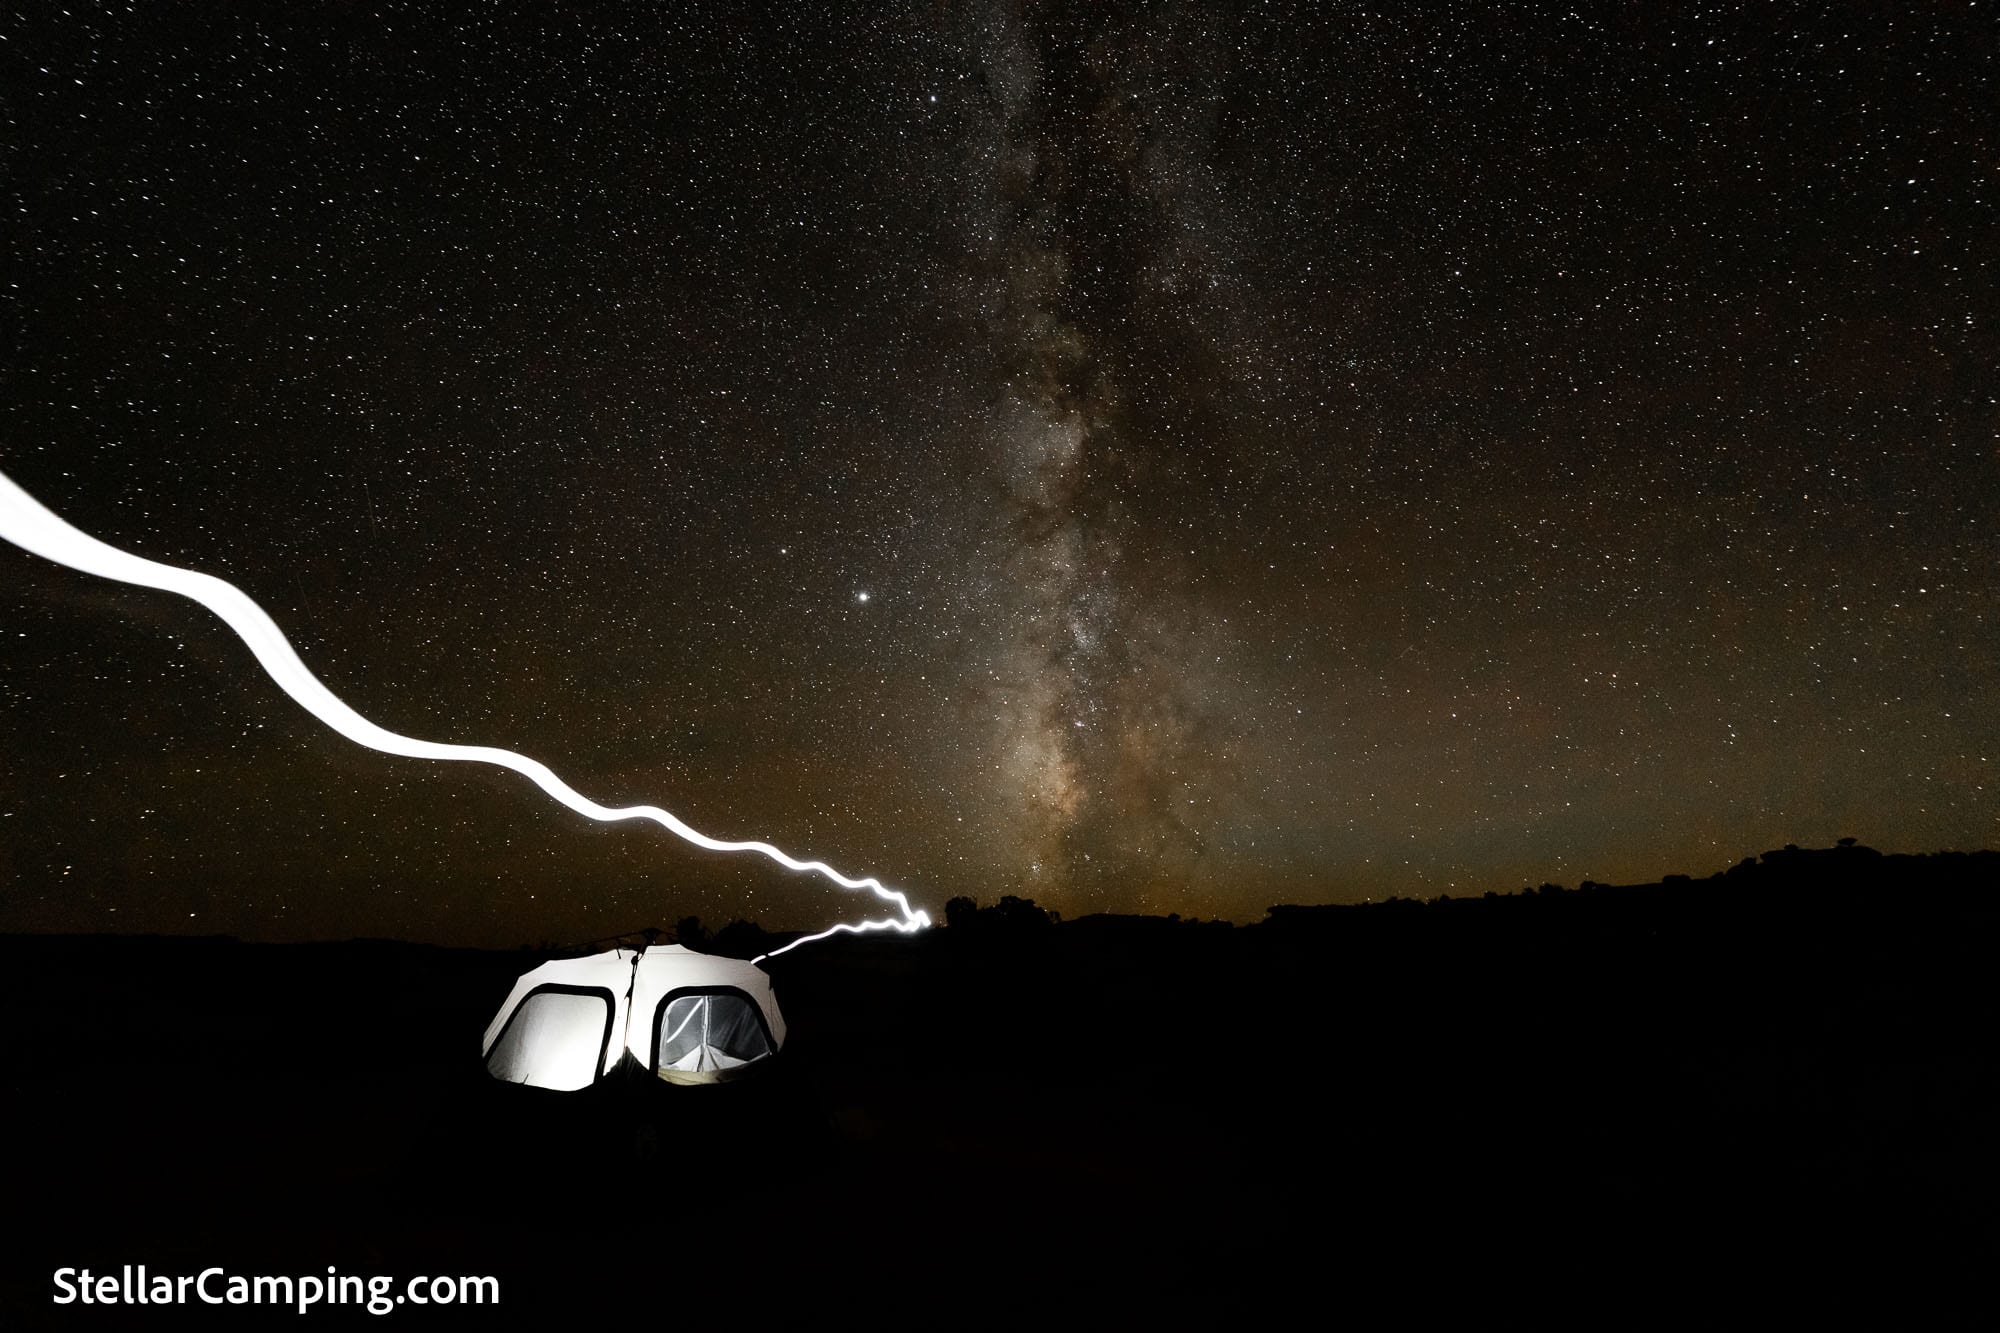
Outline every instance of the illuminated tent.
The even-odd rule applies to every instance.
[[[590,956],[546,962],[520,977],[484,1035],[482,1050],[488,1072],[501,1080],[560,1090],[582,1089],[611,1073],[629,1053],[640,1069],[674,1083],[713,1083],[737,1076],[778,1052],[786,1031],[767,974],[746,961],[697,953],[676,944],[638,950],[618,949]]]

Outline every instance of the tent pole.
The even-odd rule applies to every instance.
[[[625,1013],[620,1060],[623,1060],[623,1053],[630,1050],[630,1025],[632,1017],[633,999],[636,992],[636,973],[643,954],[643,949],[633,957],[625,1000]]]

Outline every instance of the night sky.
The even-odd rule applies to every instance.
[[[1769,847],[1851,836],[1893,852],[2000,844],[2000,301],[2000,26],[1990,5],[1526,6],[835,4],[823,5],[222,5],[12,5],[0,19],[1,468],[72,523],[141,555],[222,575],[263,603],[330,687],[388,728],[535,755],[596,800],[661,803],[712,835],[759,838],[895,884],[935,914],[950,895],[1255,921],[1267,905],[1708,873]],[[91,579],[5,547],[0,576],[0,929],[400,936],[465,944],[589,938],[689,914],[806,929],[868,912],[865,901],[751,860],[701,854],[644,825],[591,825],[508,774],[361,751],[299,711],[210,613],[176,597]]]

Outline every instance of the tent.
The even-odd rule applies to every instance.
[[[488,1071],[500,1080],[560,1090],[582,1089],[609,1075],[629,1054],[640,1069],[674,1083],[713,1083],[736,1077],[779,1051],[786,1031],[767,974],[746,961],[697,953],[677,944],[639,949],[617,949],[589,956],[548,961],[521,976],[483,1036],[482,1051]]]

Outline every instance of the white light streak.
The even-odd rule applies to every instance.
[[[794,872],[817,874],[849,890],[866,890],[895,906],[898,918],[841,925],[800,940],[763,958],[836,933],[890,930],[911,934],[932,924],[926,912],[912,908],[906,897],[871,878],[851,878],[818,861],[802,861],[763,841],[733,841],[709,837],[659,806],[608,807],[582,796],[541,762],[501,748],[429,742],[392,732],[364,718],[334,694],[309,671],[271,617],[240,589],[217,577],[139,557],[99,541],[64,521],[0,472],[0,535],[31,553],[88,574],[183,595],[209,608],[240,636],[275,683],[296,702],[341,735],[358,744],[387,754],[422,759],[488,763],[518,772],[564,806],[595,821],[650,820],[688,843],[715,852],[759,854]]]
[[[865,921],[857,924],[841,923],[821,932],[805,936],[751,960],[755,964],[790,951],[802,945],[824,939],[840,933],[863,933],[888,929],[911,933],[930,924],[927,914],[920,911],[914,914],[922,920],[919,924],[893,920]]]

